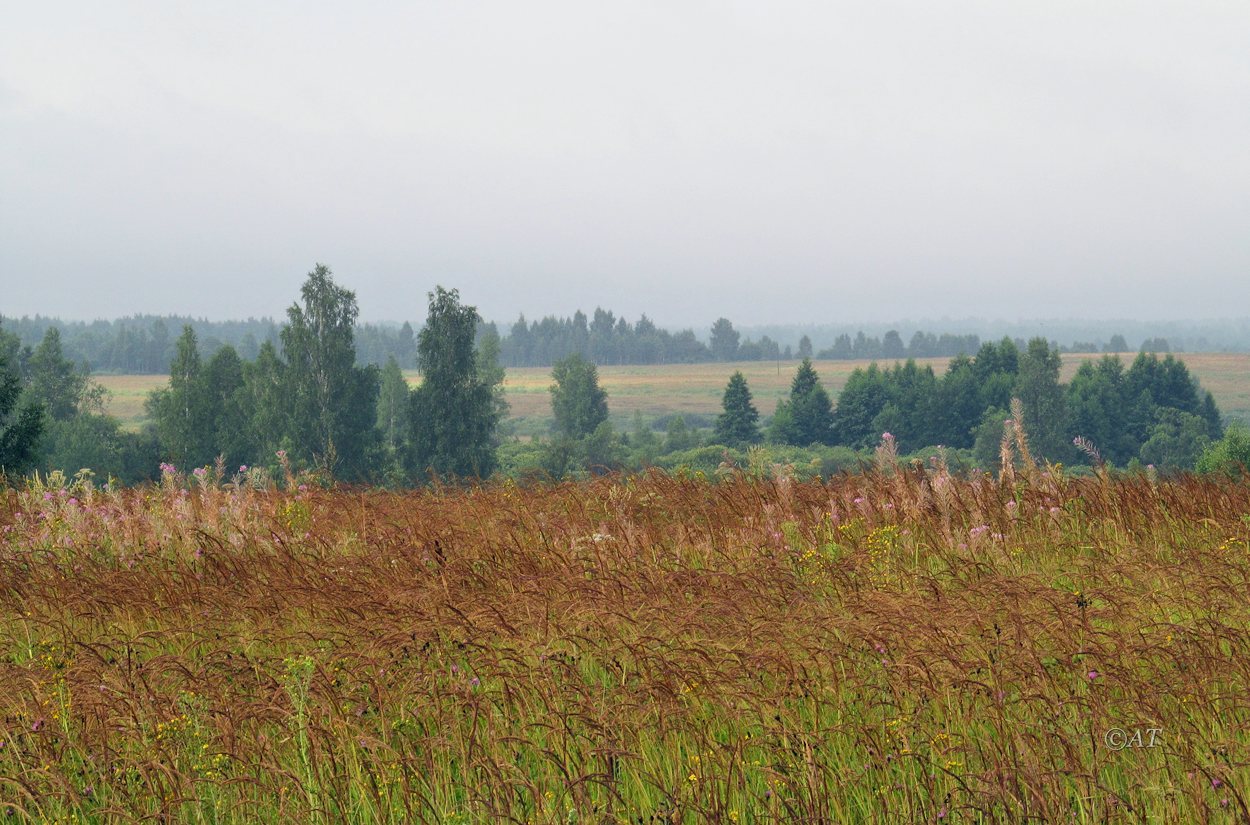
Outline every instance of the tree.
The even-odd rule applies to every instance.
[[[720,361],[734,361],[738,353],[740,335],[733,327],[732,323],[727,319],[720,317],[713,325],[711,329],[710,347],[713,357]]]
[[[635,410],[633,422],[633,429],[630,435],[630,446],[633,452],[633,459],[635,463],[644,466],[648,466],[653,463],[661,448],[660,442],[653,429],[645,425],[640,411]]]
[[[398,333],[394,356],[397,360],[401,368],[416,366],[416,347],[414,330],[409,322],[405,321],[401,327]]]
[[[380,392],[378,401],[377,424],[381,432],[383,445],[390,456],[396,456],[401,453],[408,427],[407,417],[410,391],[397,359],[391,355],[380,373]]]
[[[745,378],[740,371],[736,371],[731,378],[725,390],[722,402],[723,411],[716,421],[714,436],[716,442],[730,446],[738,446],[757,443],[761,438],[758,424],[759,414],[752,402],[752,397]]]
[[[213,458],[221,455],[229,471],[240,464],[255,462],[257,455],[257,449],[245,408],[245,384],[243,362],[232,345],[225,345],[214,354],[202,371],[202,398],[210,428],[209,451]]]
[[[201,466],[213,460],[213,418],[201,376],[202,365],[195,331],[187,324],[175,345],[175,355],[170,367],[170,381],[167,387],[152,391],[147,400],[147,411],[154,421],[161,443],[174,463],[183,466]]]
[[[810,359],[803,359],[792,382],[788,405],[788,411],[791,421],[790,443],[800,446],[809,446],[813,444],[828,444],[832,442],[833,418],[831,400],[819,381]]]
[[[476,362],[479,378],[490,387],[495,411],[498,421],[503,421],[508,414],[510,406],[506,399],[504,387],[505,370],[501,362],[502,343],[495,325],[491,323],[483,326],[478,338],[476,354]]]
[[[27,400],[43,406],[49,418],[56,421],[68,420],[77,413],[89,390],[89,376],[64,357],[60,331],[55,327],[49,327],[39,345],[34,351],[28,362]]]
[[[938,384],[932,412],[931,431],[935,443],[959,449],[972,448],[974,441],[974,430],[984,411],[981,401],[979,388],[971,359],[965,355],[958,355],[950,362],[946,373]]]
[[[1066,403],[1069,413],[1069,434],[1089,439],[1099,451],[1103,460],[1113,465],[1123,466],[1138,455],[1140,442],[1134,440],[1128,422],[1130,406],[1125,389],[1123,364],[1117,356],[1106,355],[1096,363],[1087,360],[1079,368],[1066,389]]]
[[[813,346],[810,337],[805,334],[800,339],[797,352],[800,359],[810,359],[813,355]]]
[[[36,402],[20,403],[22,395],[22,383],[17,373],[10,365],[6,354],[0,351],[0,475],[19,475],[29,471],[35,466],[38,448],[44,427],[44,409]]]
[[[1074,451],[1068,436],[1067,411],[1063,389],[1059,382],[1061,359],[1057,348],[1052,349],[1044,338],[1036,337],[1029,341],[1027,349],[1020,357],[1015,392],[1023,404],[1025,430],[1028,435],[1031,448],[1038,456],[1053,461],[1060,461],[1073,456]]]
[[[683,416],[677,415],[670,418],[666,429],[665,450],[670,453],[690,449],[699,445],[699,439],[697,433],[688,427]]]
[[[553,370],[554,384],[550,387],[556,431],[565,436],[576,439],[588,436],[608,418],[607,393],[599,386],[596,366],[575,353],[555,363]]]
[[[1140,457],[1142,462],[1155,465],[1163,472],[1193,469],[1210,444],[1206,422],[1199,416],[1172,408],[1161,408],[1157,422],[1151,429],[1150,438],[1141,446]]]
[[[1250,428],[1240,422],[1234,422],[1228,426],[1220,440],[1208,445],[1199,458],[1195,469],[1202,473],[1221,473],[1237,478],[1250,471]]]
[[[889,401],[888,388],[883,374],[876,364],[872,363],[866,368],[857,368],[852,372],[838,397],[838,403],[832,419],[833,443],[856,448],[868,447],[877,441],[881,434],[873,422]]]
[[[368,474],[375,441],[376,401],[379,383],[376,367],[355,367],[356,356],[353,327],[359,313],[354,293],[336,284],[329,268],[319,263],[308,276],[301,290],[303,305],[293,304],[288,310],[288,323],[281,332],[289,384],[290,434],[295,457],[308,461],[332,474],[361,480]]]
[[[259,456],[271,457],[277,450],[290,448],[287,438],[289,430],[288,382],[286,376],[286,366],[282,361],[273,342],[266,339],[260,346],[256,360],[244,364],[244,388],[241,394],[241,402],[244,413],[249,419],[251,435]]]
[[[882,340],[881,347],[883,357],[889,359],[902,359],[906,353],[904,344],[898,331],[891,330],[886,332]]]
[[[458,291],[437,286],[429,295],[427,322],[418,335],[417,350],[422,382],[410,397],[409,418],[412,444],[410,466],[418,476],[431,473],[439,477],[464,478],[485,478],[493,472],[495,465],[495,434],[500,418],[492,384],[479,373],[479,357],[474,348],[475,332],[480,318],[475,307],[462,304]]]

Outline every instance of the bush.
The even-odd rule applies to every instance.
[[[1196,468],[1199,473],[1222,473],[1233,477],[1237,477],[1250,470],[1250,428],[1240,422],[1234,422],[1227,427],[1222,438],[1207,446],[1197,461]]]

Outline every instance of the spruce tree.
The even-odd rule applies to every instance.
[[[804,359],[800,365],[793,380],[788,405],[793,431],[791,437],[794,444],[801,446],[808,446],[815,443],[824,444],[831,443],[833,418],[831,399],[820,384],[818,377],[809,359]]]
[[[740,446],[759,442],[761,438],[758,424],[759,414],[752,402],[752,397],[745,378],[740,371],[736,371],[731,378],[725,390],[722,402],[723,411],[716,421],[714,435],[716,442],[730,446]]]

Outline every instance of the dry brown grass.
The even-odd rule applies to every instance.
[[[1224,481],[1075,480],[1043,474],[1014,486],[920,470],[894,471],[886,461],[881,473],[810,483],[732,475],[720,483],[658,476],[542,486],[408,492],[269,492],[198,486],[126,491],[8,492],[0,502],[0,639],[6,657],[0,665],[0,793],[15,815],[165,821],[909,822],[960,821],[1199,822],[1245,819],[1250,773],[1250,486]],[[1161,728],[1158,748],[1108,750],[1102,736],[1110,729]]]

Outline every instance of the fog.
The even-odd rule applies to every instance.
[[[92,318],[153,311],[221,318],[280,314],[318,260],[356,291],[364,320],[423,318],[426,292],[441,283],[496,320],[597,306],[671,325],[704,325],[722,314],[741,324],[823,323],[908,317],[1201,318],[1250,314],[1250,5],[1242,3],[1047,2],[860,3],[582,2],[105,4],[81,2],[11,4],[0,31],[0,313]]]

